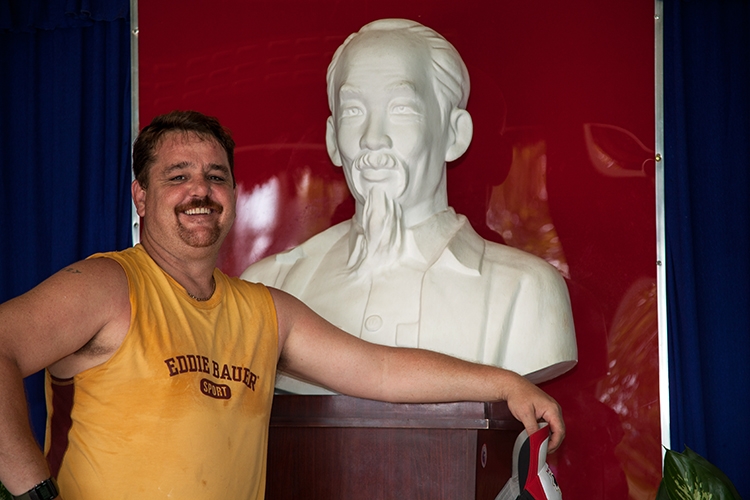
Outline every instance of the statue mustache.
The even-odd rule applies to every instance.
[[[364,168],[381,169],[391,169],[397,167],[403,167],[403,163],[397,156],[392,153],[379,151],[366,151],[356,157],[353,163],[354,168],[360,170]]]

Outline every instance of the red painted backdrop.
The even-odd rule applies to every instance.
[[[140,50],[140,119],[143,126],[155,115],[175,109],[195,109],[217,116],[233,131],[237,142],[238,220],[219,257],[222,270],[237,275],[250,263],[299,243],[354,213],[341,171],[330,164],[323,144],[327,114],[325,74],[331,55],[346,36],[368,22],[383,17],[409,17],[437,30],[453,43],[466,61],[473,83],[468,108],[475,121],[475,137],[467,154],[449,167],[449,200],[458,212],[465,213],[483,237],[527,250],[553,263],[568,280],[581,358],[575,370],[542,386],[562,403],[569,433],[563,447],[548,459],[567,499],[653,499],[661,476],[655,271],[654,108],[654,33],[653,0],[574,1],[448,0],[141,0],[139,4]]]

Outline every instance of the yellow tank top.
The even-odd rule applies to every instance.
[[[211,299],[201,303],[190,298],[183,287],[161,269],[140,245],[122,252],[93,255],[114,259],[122,265],[128,277],[131,311],[130,328],[121,346],[107,362],[76,375],[72,380],[58,380],[47,374],[48,425],[45,451],[60,487],[63,499],[263,499],[265,487],[267,438],[277,359],[278,333],[274,304],[267,289],[215,271],[216,289]]]

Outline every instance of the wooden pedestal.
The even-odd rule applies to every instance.
[[[435,500],[494,499],[511,474],[513,444],[523,426],[510,415],[506,403],[392,404],[339,396],[276,395],[270,425],[266,496],[268,500],[357,500],[416,499]]]

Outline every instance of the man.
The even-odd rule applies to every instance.
[[[421,402],[506,399],[513,413],[531,433],[539,420],[548,421],[553,431],[552,449],[564,438],[564,426],[557,402],[517,374],[420,350],[390,348],[364,342],[335,328],[287,293],[223,275],[215,266],[219,249],[235,217],[233,140],[217,121],[195,112],[174,112],[154,119],[134,143],[132,197],[142,221],[142,244],[122,252],[99,254],[66,268],[27,293],[0,306],[0,482],[20,498],[55,498],[54,476],[59,480],[60,499],[126,498],[263,498],[265,482],[265,449],[276,368],[354,396],[398,402]],[[38,450],[28,424],[22,378],[46,366],[49,416],[46,457]]]
[[[387,345],[425,348],[472,361],[508,368],[540,383],[570,369],[578,358],[567,287],[556,270],[541,259],[515,249],[483,240],[464,218],[447,205],[446,163],[460,157],[468,148],[473,132],[471,117],[465,108],[469,93],[468,71],[454,47],[436,32],[413,21],[388,19],[372,22],[348,38],[335,53],[327,74],[329,106],[326,141],[332,163],[342,167],[356,206],[354,217],[317,235],[293,250],[265,259],[247,268],[242,277],[286,290],[340,328],[367,341]],[[330,391],[281,375],[276,387],[295,393],[326,393]]]

